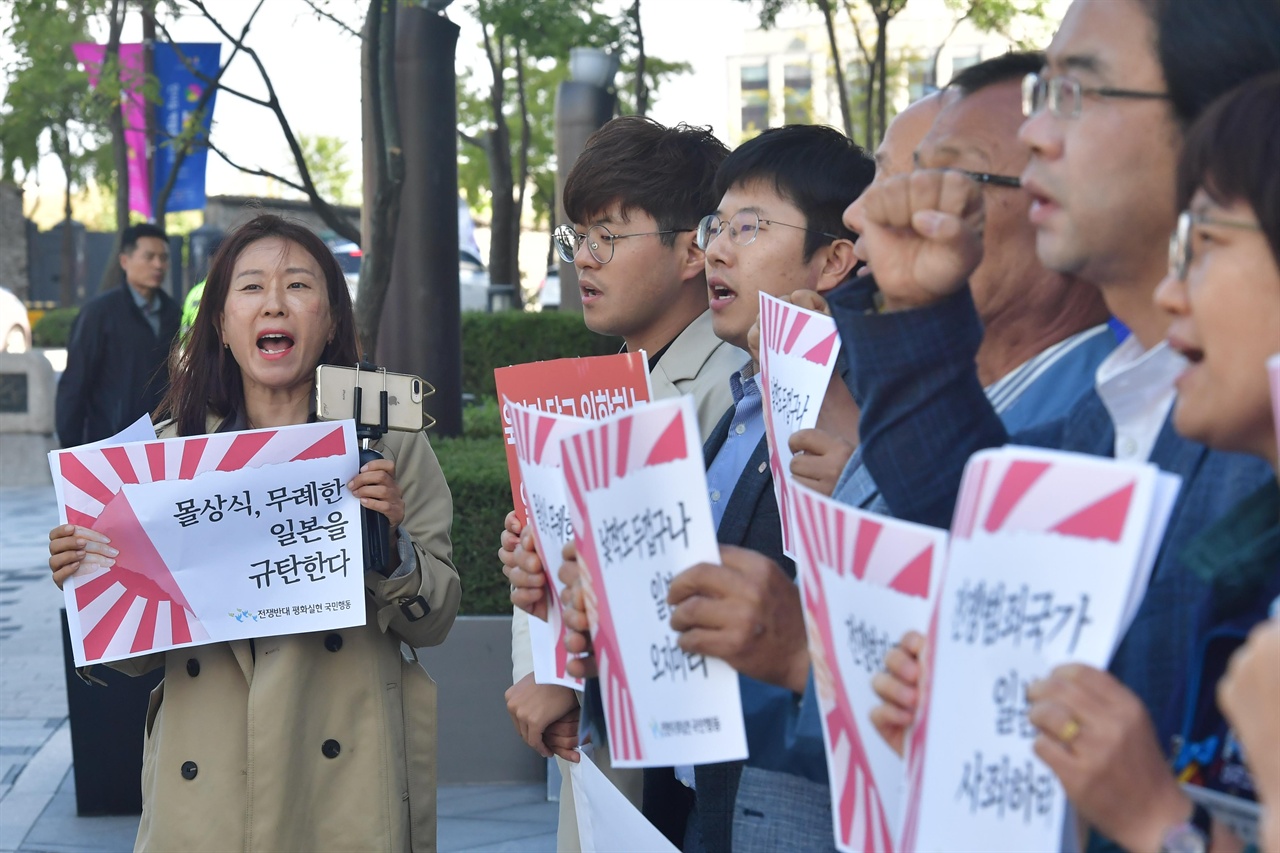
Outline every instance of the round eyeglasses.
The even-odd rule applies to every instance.
[[[572,226],[565,224],[556,227],[552,233],[553,241],[558,255],[565,263],[573,264],[578,251],[584,241],[592,258],[602,265],[610,263],[614,255],[614,244],[618,240],[634,237],[686,233],[695,229],[674,229],[626,234],[614,234],[602,225],[591,226],[585,234],[577,232]]]
[[[1148,100],[1166,100],[1170,98],[1169,93],[1106,87],[1086,87],[1072,77],[1066,76],[1046,77],[1034,72],[1024,76],[1022,87],[1022,107],[1024,116],[1031,117],[1047,106],[1054,117],[1070,120],[1078,118],[1082,109],[1084,96],[1089,95],[1104,98],[1118,98]]]
[[[1260,223],[1236,220],[1219,220],[1189,211],[1184,211],[1179,214],[1176,227],[1170,239],[1169,248],[1169,273],[1179,281],[1185,281],[1193,256],[1193,228],[1198,225],[1203,225],[1251,230],[1260,230]]]
[[[747,246],[756,240],[761,224],[782,226],[822,235],[833,240],[841,239],[840,235],[774,220],[762,219],[753,210],[741,210],[725,221],[715,214],[709,214],[700,221],[695,240],[697,246],[705,252],[718,236],[727,230],[731,241],[739,246]]]

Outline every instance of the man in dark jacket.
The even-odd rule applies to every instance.
[[[168,386],[167,357],[179,327],[181,309],[173,299],[161,290],[169,265],[168,243],[164,231],[155,225],[139,224],[123,230],[119,260],[124,280],[114,291],[99,295],[84,305],[71,330],[66,367],[57,388],[56,417],[59,440],[65,448],[112,436],[157,406]]]

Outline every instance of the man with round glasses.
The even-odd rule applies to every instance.
[[[864,390],[862,457],[897,516],[940,526],[949,524],[964,464],[974,451],[1010,441],[1149,462],[1181,476],[1183,483],[1146,595],[1109,669],[1140,698],[1158,727],[1160,746],[1172,751],[1178,692],[1206,585],[1179,558],[1188,539],[1266,481],[1268,469],[1252,460],[1218,452],[1177,436],[1168,420],[1181,359],[1163,342],[1169,320],[1152,301],[1155,288],[1168,270],[1168,241],[1175,224],[1174,175],[1184,124],[1215,97],[1248,77],[1280,66],[1280,13],[1274,4],[1224,0],[1208,15],[1196,0],[1075,0],[1047,52],[1046,67],[1024,84],[1028,114],[1019,134],[1032,156],[1020,180],[1033,199],[1029,214],[1042,263],[1099,290],[1111,311],[1133,334],[1099,366],[1094,389],[1059,423],[1010,436],[990,407],[969,364],[982,335],[964,279],[977,261],[965,256],[959,235],[981,225],[981,194],[945,173],[924,172],[869,193],[852,206],[845,219],[863,230],[863,247],[876,270],[876,279],[833,299],[833,313],[854,354],[855,380]],[[932,257],[936,276],[914,274],[905,262],[921,253]],[[893,229],[901,215],[912,216],[905,229]],[[1066,725],[1061,740],[1069,741],[1077,731]],[[910,400],[893,391],[910,386]]]
[[[782,553],[781,524],[770,471],[756,364],[746,359],[730,380],[734,401],[705,445],[709,496],[719,544],[762,554],[759,570],[742,571],[735,565],[698,565],[677,576],[671,585],[672,627],[681,632],[684,651],[719,656],[739,670],[750,757],[746,762],[693,767],[697,803],[687,828],[684,850],[829,849],[831,845],[830,801],[820,724],[793,736],[787,725],[809,676],[804,634],[772,621],[777,613],[802,618],[792,563]],[[796,125],[767,130],[729,155],[716,176],[716,209],[700,221],[695,238],[706,254],[707,289],[716,336],[742,348],[759,314],[759,294],[786,295],[800,288],[826,292],[850,276],[856,263],[853,234],[839,219],[846,200],[866,188],[875,173],[872,158],[832,128]],[[662,799],[660,785],[679,786],[672,774],[646,774],[646,803]],[[688,781],[688,768],[677,768],[677,775]]]
[[[694,244],[694,225],[718,200],[713,181],[728,149],[708,131],[683,125],[668,128],[644,117],[615,118],[594,134],[569,172],[562,198],[571,223],[557,227],[552,235],[558,256],[577,268],[585,325],[597,333],[622,337],[626,352],[646,352],[654,397],[694,395],[701,433],[705,438],[732,402],[728,378],[748,358],[747,353],[715,336],[708,307],[703,251]],[[513,685],[506,693],[508,710],[521,737],[540,754],[576,762],[579,699],[571,688],[534,683],[526,614],[518,609],[513,620]],[[522,546],[519,524],[511,513],[502,534],[500,556],[506,571],[544,571],[528,537]],[[570,852],[579,849],[573,796],[564,764],[557,849]],[[642,773],[610,768],[607,749],[599,748],[595,758],[601,769],[638,808],[642,805]]]

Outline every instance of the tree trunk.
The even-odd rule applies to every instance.
[[[372,209],[366,212],[360,283],[355,309],[357,328],[363,351],[373,357],[377,350],[378,334],[391,276],[404,175],[395,82],[395,6],[383,10],[383,0],[370,0],[362,43],[362,91],[365,110],[369,111],[374,142],[369,173],[373,179],[373,187],[365,190],[366,208],[372,198]]]
[[[489,263],[490,283],[494,285],[514,285],[518,288],[518,268],[519,212],[516,205],[510,131],[504,112],[505,90],[503,75],[505,68],[505,39],[500,37],[494,40],[485,26],[484,41],[493,77],[490,99],[493,127],[487,137],[492,200],[491,241]]]
[[[882,136],[887,123],[887,27],[889,20],[889,15],[879,12],[876,16],[877,27],[876,64],[876,71],[877,131],[874,137],[878,139]]]
[[[853,131],[848,92],[841,53],[838,44],[834,24],[834,11],[829,0],[816,0],[823,15],[828,37],[834,68],[834,77],[838,92],[838,96],[844,132],[846,136],[852,139]]]
[[[516,286],[513,296],[513,306],[519,308],[523,306],[523,297],[520,278],[519,259],[519,240],[521,232],[521,224],[529,178],[529,152],[532,145],[531,136],[531,122],[529,114],[524,72],[524,54],[521,45],[517,43],[515,53],[517,100],[521,123],[521,135],[515,191],[516,195],[513,213],[514,219],[512,227],[513,237],[514,279]]]
[[[640,116],[646,116],[647,112],[650,94],[645,77],[646,69],[646,56],[640,10],[641,0],[635,0],[630,13],[634,21],[637,41],[637,52],[635,86],[635,96],[636,114]]]
[[[129,200],[128,153],[124,138],[124,125],[121,107],[119,103],[110,106],[108,123],[111,139],[116,177],[116,233],[112,248],[99,285],[99,292],[108,292],[119,281],[119,269],[115,261],[120,249],[120,232],[129,225]],[[127,10],[121,0],[113,0],[110,12],[110,25],[108,42],[103,65],[103,75],[113,68],[118,76],[119,62],[119,49],[124,19]]]
[[[73,233],[72,208],[72,166],[68,132],[64,123],[61,132],[51,133],[52,140],[63,169],[66,188],[64,199],[64,212],[61,259],[61,272],[59,286],[59,303],[63,308],[71,305],[75,302],[76,269]],[[113,266],[109,261],[108,266]]]

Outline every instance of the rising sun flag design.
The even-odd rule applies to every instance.
[[[208,641],[209,636],[174,575],[141,522],[123,487],[164,481],[190,480],[205,474],[341,455],[347,451],[343,424],[336,424],[317,440],[314,431],[271,429],[68,450],[54,453],[54,470],[62,482],[60,506],[67,522],[106,534],[119,552],[112,566],[76,576],[68,581],[68,606],[74,606],[83,638],[85,663],[143,653],[153,649]]]

